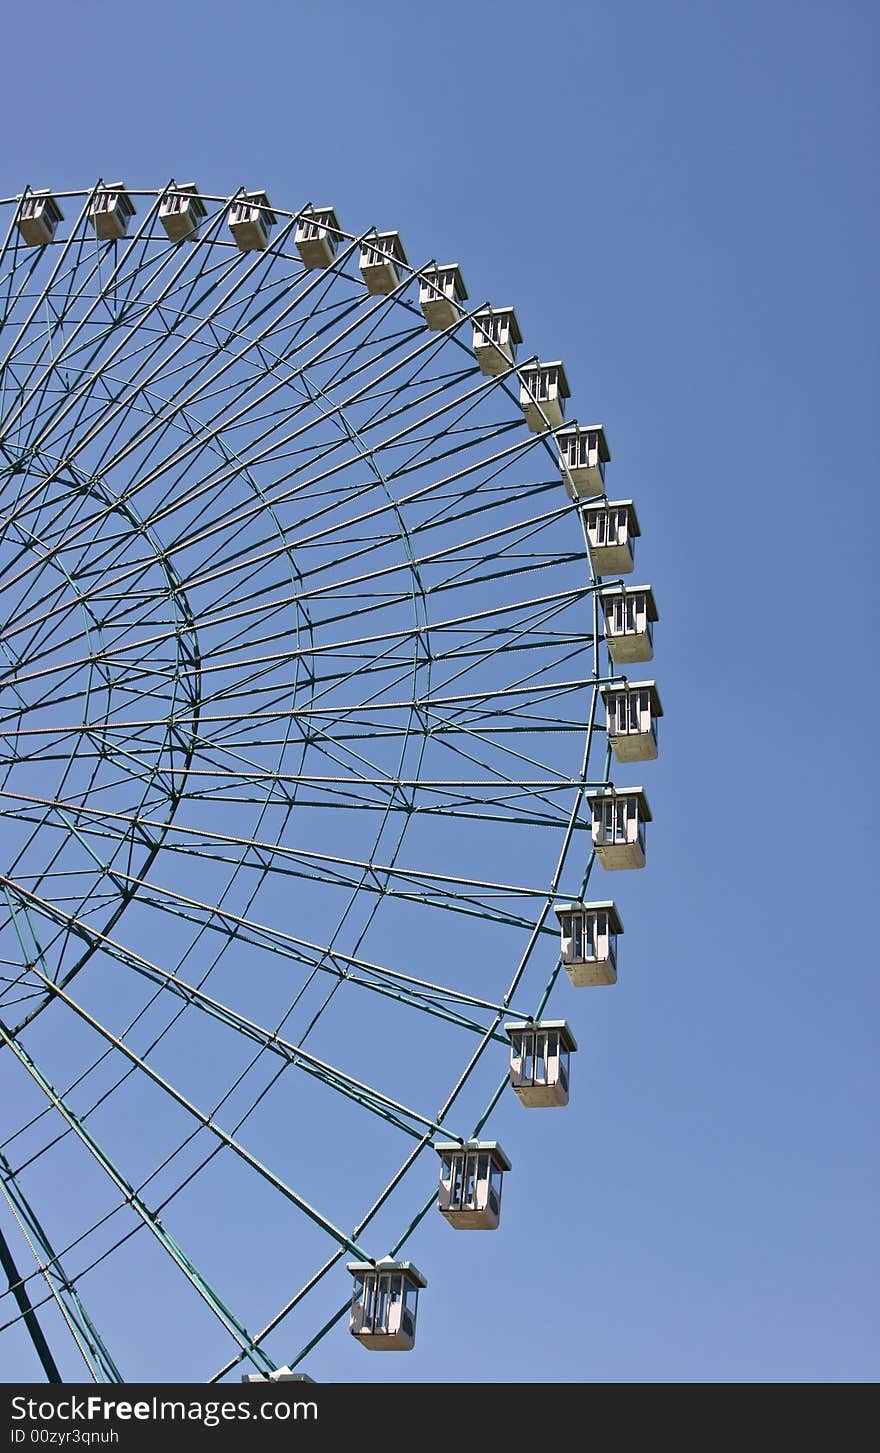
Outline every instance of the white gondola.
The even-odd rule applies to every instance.
[[[592,815],[592,841],[597,858],[604,869],[613,870],[639,869],[645,866],[645,825],[652,817],[642,786],[617,788],[610,784],[602,789],[586,796]]]
[[[186,240],[193,241],[197,238],[200,226],[207,213],[205,204],[198,192],[197,186],[192,183],[177,184],[172,182],[159,204],[159,220],[170,240],[176,242]]]
[[[622,763],[657,759],[658,753],[658,718],[664,713],[654,681],[628,682],[622,686],[606,686],[601,689],[606,711],[606,731],[616,760]]]
[[[364,1262],[348,1263],[347,1268],[354,1278],[349,1324],[351,1334],[363,1345],[372,1350],[411,1350],[415,1340],[419,1290],[428,1283],[412,1262],[384,1258],[376,1263]]]
[[[228,224],[236,244],[241,251],[262,251],[268,247],[272,230],[276,224],[277,219],[266,191],[257,190],[252,192],[242,192],[230,201]]]
[[[30,191],[22,198],[16,219],[16,224],[21,237],[26,246],[45,246],[53,241],[59,222],[63,220],[63,214],[55,197],[48,190]]]
[[[122,182],[103,185],[94,195],[90,208],[90,217],[98,240],[120,240],[126,236],[130,219],[135,213],[136,209]]]
[[[570,1054],[577,1050],[577,1043],[565,1020],[547,1021],[518,1021],[505,1023],[504,1028],[511,1041],[509,1080],[513,1090],[523,1105],[532,1108],[564,1106],[569,1101]]]
[[[615,905],[612,901],[586,903],[579,901],[555,904],[554,909],[560,924],[560,946],[562,963],[573,987],[608,986],[617,983],[617,937],[624,929]]]
[[[421,274],[419,284],[419,303],[429,329],[439,331],[453,326],[459,322],[464,311],[462,306],[468,295],[459,266],[455,263],[450,265],[427,267]]]
[[[494,308],[487,307],[474,314],[473,349],[481,371],[485,376],[498,376],[506,373],[515,363],[517,347],[523,340],[513,307]]]
[[[241,1382],[250,1384],[257,1383],[297,1382],[314,1384],[315,1380],[309,1374],[293,1372],[286,1366],[268,1375],[258,1374],[246,1374],[241,1377]]]
[[[606,501],[598,504],[586,505],[582,509],[590,557],[594,572],[598,575],[617,576],[631,573],[634,567],[635,541],[641,532],[633,501]]]
[[[571,395],[563,363],[559,361],[524,366],[520,372],[520,401],[527,425],[532,432],[539,433],[560,427],[564,421],[565,401]]]
[[[650,585],[628,586],[621,585],[602,588],[599,597],[603,612],[606,642],[611,659],[616,665],[650,660],[653,656],[653,624],[659,617]]]
[[[295,231],[295,244],[305,267],[311,270],[325,269],[331,265],[337,252],[340,235],[338,219],[332,207],[317,208],[311,207],[302,213]]]
[[[383,233],[372,233],[362,241],[360,257],[360,270],[369,293],[377,295],[388,295],[400,285],[401,275],[398,264],[407,265],[407,257],[399,233],[392,231]]]
[[[496,1229],[500,1221],[503,1174],[511,1169],[510,1162],[498,1142],[437,1142],[434,1147],[441,1159],[439,1181],[438,1210],[454,1228],[467,1230]]]
[[[557,433],[556,438],[559,449],[561,478],[571,499],[588,498],[603,494],[605,490],[605,466],[610,459],[610,452],[602,424],[582,426],[574,423]]]

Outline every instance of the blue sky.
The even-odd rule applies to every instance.
[[[416,1350],[406,1358],[369,1358],[339,1329],[307,1363],[319,1380],[654,1381],[874,1380],[877,1374],[876,929],[875,639],[877,222],[876,8],[865,3],[591,3],[406,5],[167,3],[140,7],[51,1],[7,14],[2,195],[36,186],[88,187],[99,175],[145,188],[191,177],[211,194],[264,186],[280,206],[329,201],[352,230],[400,228],[411,260],[457,258],[473,296],[513,303],[535,349],[565,361],[580,415],[604,420],[612,447],[613,496],[638,501],[642,558],[660,607],[653,667],[665,708],[660,761],[643,769],[654,815],[647,871],[626,882],[619,985],[566,1002],[580,1042],[574,1102],[563,1116],[504,1118],[504,1144],[514,1162],[498,1237],[433,1237]],[[161,1307],[147,1298],[132,1312],[125,1371],[135,1380],[161,1332]],[[243,1228],[243,1255],[260,1232]]]

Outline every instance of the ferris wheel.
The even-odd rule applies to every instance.
[[[0,871],[0,1342],[51,1380],[274,1378],[307,1374],[309,1354],[324,1337],[351,1334],[369,1349],[408,1350],[429,1310],[430,1270],[409,1259],[425,1216],[441,1214],[457,1229],[500,1229],[502,1183],[517,1153],[491,1139],[490,1116],[504,1093],[535,1109],[565,1105],[576,1044],[570,988],[616,982],[617,904],[588,888],[595,868],[641,868],[650,811],[643,787],[612,782],[612,765],[656,758],[660,695],[645,674],[657,613],[650,585],[631,585],[639,523],[633,501],[607,499],[603,426],[564,418],[569,387],[563,363],[526,355],[514,308],[469,303],[458,264],[411,265],[397,231],[348,232],[330,206],[280,210],[262,190],[212,197],[174,181],[156,191],[103,182],[80,192],[27,191],[0,204],[0,405],[3,862]],[[129,1344],[129,1299],[161,1301],[166,1324],[187,1330],[145,1369]]]

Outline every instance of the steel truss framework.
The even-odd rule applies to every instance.
[[[368,1259],[403,1247],[435,1199],[433,1139],[479,1134],[506,1084],[505,1016],[539,1016],[560,972],[552,900],[582,894],[592,867],[584,790],[608,779],[609,755],[596,716],[598,688],[609,679],[581,518],[561,486],[555,440],[525,429],[515,372],[484,378],[471,351],[471,316],[441,333],[425,328],[410,267],[391,296],[370,296],[357,269],[361,236],[344,232],[332,268],[306,272],[293,243],[299,212],[282,212],[269,250],[242,254],[227,231],[228,198],[213,197],[198,241],[170,244],[156,218],[163,191],[132,192],[138,222],[122,242],[98,243],[88,219],[93,192],[58,194],[68,218],[51,247],[24,247],[9,199],[0,269],[0,479],[2,483],[2,808],[4,816],[0,993],[0,1255],[9,1287],[0,1291],[0,1338],[30,1336],[46,1374],[119,1381],[126,1297],[155,1295],[187,1325],[188,1365],[170,1335],[168,1361],[128,1374],[210,1379],[298,1364],[347,1310],[346,1255]]]

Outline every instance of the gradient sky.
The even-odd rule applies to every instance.
[[[638,502],[642,557],[660,608],[653,667],[665,707],[660,762],[644,767],[653,814],[647,871],[627,883],[619,986],[577,999],[576,1096],[565,1115],[517,1121],[520,1146],[498,1238],[444,1237],[429,1274],[416,1350],[406,1358],[370,1358],[340,1329],[307,1364],[318,1380],[874,1381],[878,1370],[877,977],[876,590],[877,181],[876,5],[792,0],[451,3],[440,5],[156,0],[148,7],[48,0],[6,11],[1,194],[36,186],[87,187],[99,176],[149,188],[190,176],[211,194],[264,186],[280,206],[329,201],[352,230],[400,228],[411,260],[458,259],[472,295],[513,303],[533,347],[565,362],[582,417],[602,418],[613,449],[611,495]],[[161,1336],[160,1306],[133,1306],[126,1372],[137,1379],[140,1347]],[[0,1368],[4,1380],[33,1375],[25,1365]]]

